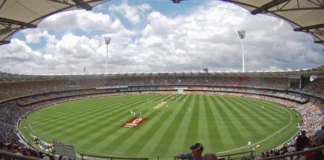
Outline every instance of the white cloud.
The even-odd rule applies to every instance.
[[[122,4],[117,6],[116,5],[112,5],[108,8],[112,11],[114,11],[123,15],[126,19],[130,21],[131,23],[136,24],[140,23],[141,15],[150,10],[151,10],[151,8],[149,4],[142,4],[134,6],[130,6],[127,2],[127,0],[124,0]]]
[[[0,66],[0,70],[5,71],[9,71],[13,73],[32,73],[32,70],[38,68],[39,66],[35,64],[35,62],[44,60],[43,59],[43,57],[41,53],[37,51],[34,51],[22,41],[17,39],[12,39],[11,43],[7,45],[2,46],[2,48],[0,51],[0,62],[2,65]]]
[[[51,44],[53,43],[57,41],[55,40],[57,40],[55,35],[51,35],[46,31],[39,29],[27,29],[22,32],[25,33],[25,40],[26,38],[25,42],[28,43],[36,44],[41,42],[42,40],[43,37],[49,46]]]
[[[23,32],[25,41],[13,39],[11,44],[2,46],[0,52],[0,71],[19,73],[82,73],[85,66],[88,72],[97,73],[105,73],[106,47],[103,40],[103,36],[111,36],[112,40],[109,46],[109,72],[144,72],[185,71],[200,70],[206,66],[212,71],[230,71],[241,70],[241,43],[237,33],[239,29],[247,30],[244,42],[246,61],[246,70],[280,70],[315,67],[323,64],[324,60],[320,45],[314,45],[312,37],[302,33],[294,32],[288,24],[274,17],[262,16],[253,16],[240,7],[227,3],[211,1],[207,1],[205,5],[196,7],[189,13],[184,14],[180,13],[172,17],[157,11],[148,4],[129,5],[126,0],[119,5],[109,5],[108,9],[110,13],[82,12],[67,12],[50,17],[42,22],[37,29],[31,29]],[[43,44],[43,48],[37,51],[28,46],[32,44]],[[134,24],[133,26],[126,25],[122,15]],[[88,33],[81,36],[79,30]],[[134,17],[129,16],[131,13]]]
[[[141,43],[142,41],[144,47],[152,47],[156,46],[158,47],[162,46],[164,42],[160,37],[155,36],[151,36],[149,37],[141,40]]]
[[[69,12],[65,12],[57,14],[56,14],[47,18],[42,22],[40,23],[39,28],[42,29],[52,30],[59,31],[66,31],[70,30],[71,31],[75,29],[79,29],[86,32],[97,31],[106,31],[115,32],[124,27],[118,21],[118,19],[112,19],[109,15],[101,13],[92,12],[80,11],[67,11]]]

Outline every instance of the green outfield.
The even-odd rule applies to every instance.
[[[256,151],[259,152],[276,147],[289,139],[299,131],[296,126],[300,119],[294,111],[276,104],[252,99],[236,97],[208,95],[183,95],[151,94],[149,95],[127,95],[86,99],[59,104],[39,110],[28,115],[28,118],[23,120],[19,127],[22,134],[29,140],[34,135],[45,141],[50,143],[54,140],[74,145],[78,153],[83,153],[101,155],[107,155],[127,157],[142,157],[155,158],[159,156],[164,159],[169,159],[177,154],[185,152],[190,152],[189,147],[192,143],[199,142],[205,146],[205,152],[215,152],[219,154],[233,153],[247,150],[247,144],[249,141],[253,144],[262,146]],[[141,111],[142,117],[147,119],[140,124],[135,128],[123,128],[123,125],[133,118],[130,113],[130,110],[134,111],[137,118]]]

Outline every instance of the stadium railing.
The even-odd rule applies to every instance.
[[[98,158],[103,159],[118,160],[149,160],[149,158],[136,158],[126,157],[122,157],[106,156],[92,155],[84,154],[80,154],[80,155],[82,159],[83,160],[89,160]]]
[[[310,152],[323,151],[324,149],[324,145],[317,147],[302,151],[296,152],[291,153],[283,155],[275,156],[264,158],[256,158],[259,160],[278,160],[285,159],[289,158],[289,160],[299,160],[300,157],[306,153]],[[101,156],[91,155],[81,154],[82,160],[93,159],[98,158],[102,159],[121,160],[150,160],[147,158],[141,158],[117,157]],[[0,150],[0,157],[4,157],[6,159],[13,159],[32,160],[39,160],[41,159],[19,155],[12,153]],[[237,159],[241,160],[242,159],[252,159],[252,157],[238,157],[232,158],[230,157],[238,154],[230,154],[228,155],[223,155],[219,157],[224,157],[224,158],[229,160]],[[247,153],[251,153],[251,151],[247,151],[249,152],[245,152],[245,154]],[[241,154],[244,153],[243,151]]]
[[[251,150],[253,151],[248,151],[235,153],[222,155],[217,156],[217,157],[221,157],[226,159],[227,160],[237,160],[246,159],[250,159],[254,157],[255,151]]]
[[[269,157],[258,159],[259,160],[278,160],[285,159],[289,158],[289,160],[299,160],[302,154],[302,156],[306,153],[312,152],[321,151],[323,152],[324,148],[324,145],[317,147],[308,149],[306,150],[295,152],[287,154],[276,156]]]
[[[1,156],[5,158],[4,159],[8,160],[7,159],[11,160],[9,159],[13,159],[18,160],[16,159],[23,160],[40,160],[42,159],[30,157],[21,155],[8,152],[0,150],[0,158],[1,160]]]

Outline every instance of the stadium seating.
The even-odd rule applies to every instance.
[[[58,80],[48,80],[26,81],[0,82],[0,86],[1,90],[0,95],[0,101],[2,101],[10,99],[24,96],[48,93],[55,91],[62,91],[80,89],[87,89],[105,86],[145,85],[206,85],[246,87],[266,88],[287,89],[288,78],[272,77],[235,77],[227,76],[219,77],[197,76],[178,76],[164,77],[146,76],[144,77],[88,77],[74,78],[71,80],[70,78]],[[319,86],[323,86],[323,80],[315,80],[314,85],[310,85],[310,87],[307,87],[306,91],[310,91],[314,89],[314,93],[322,94],[321,87]]]
[[[311,83],[304,88],[303,87],[303,91],[318,95],[322,96],[323,98],[324,96],[324,78],[318,78],[316,79]]]
[[[226,76],[221,77],[201,76],[184,76],[175,75],[171,76],[146,76],[134,77],[130,76],[110,77],[91,76],[68,78],[55,78],[39,80],[0,82],[0,141],[1,145],[6,144],[11,146],[9,151],[13,152],[10,141],[17,146],[22,145],[16,140],[17,126],[20,117],[27,113],[48,105],[79,99],[90,97],[106,96],[126,93],[117,93],[117,88],[125,86],[134,86],[121,91],[136,91],[128,94],[136,94],[137,92],[154,93],[158,90],[162,90],[166,93],[175,86],[186,86],[188,93],[213,94],[239,96],[253,98],[277,103],[294,108],[303,116],[303,122],[302,129],[306,130],[310,135],[314,134],[318,126],[324,123],[322,118],[324,114],[323,104],[320,99],[312,99],[311,103],[308,96],[293,92],[289,92],[287,89],[288,78],[272,77],[248,77]],[[301,92],[310,93],[319,97],[323,96],[324,92],[324,79],[319,78],[307,85]],[[265,154],[270,156],[288,152],[294,141],[292,141],[281,148],[275,149]],[[34,154],[35,157],[42,157],[42,152],[26,149],[20,149],[19,152],[25,155],[28,153]]]

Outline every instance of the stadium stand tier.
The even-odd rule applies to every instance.
[[[54,104],[78,99],[125,94],[136,94],[143,93],[147,94],[154,93],[176,93],[178,88],[184,89],[184,93],[228,95],[246,97],[278,103],[293,108],[300,113],[304,120],[302,128],[307,131],[310,135],[315,134],[316,129],[323,123],[323,107],[324,79],[319,76],[314,80],[302,88],[293,90],[289,88],[289,77],[295,76],[301,74],[300,72],[294,73],[294,75],[284,76],[280,74],[269,73],[267,76],[265,73],[251,73],[249,74],[231,73],[152,73],[146,74],[142,73],[122,74],[100,75],[51,76],[17,75],[6,74],[2,72],[1,75],[7,78],[1,78],[0,87],[0,126],[1,130],[0,135],[0,139],[1,145],[13,143],[19,146],[20,145],[16,138],[17,131],[17,124],[22,116],[37,109]],[[291,141],[281,148],[270,151],[263,155],[279,155],[276,153],[286,153],[293,150],[294,141]],[[30,154],[38,154],[40,153],[29,149],[21,152],[30,152]]]
[[[0,150],[4,150],[32,157],[48,159],[54,159],[52,155],[45,154],[34,149],[27,149],[21,148],[22,144],[16,139],[17,125],[20,117],[27,113],[39,108],[53,104],[77,99],[81,99],[89,97],[104,96],[119,94],[136,94],[140,92],[150,93],[159,92],[171,93],[176,91],[175,87],[186,87],[186,93],[230,95],[249,97],[278,103],[292,107],[300,113],[304,119],[303,123],[301,127],[309,133],[314,133],[316,126],[323,125],[323,106],[324,84],[323,73],[324,65],[315,69],[286,72],[265,72],[231,73],[140,73],[97,75],[73,75],[59,76],[55,75],[51,76],[39,75],[22,75],[0,72]],[[78,9],[83,9],[90,10],[97,5],[110,0],[59,0],[37,1],[37,5],[34,5],[35,1],[20,1],[13,6],[14,0],[6,1],[1,2],[1,26],[0,45],[9,44],[13,34],[24,29],[31,28],[36,28],[39,23],[48,16],[64,11]],[[323,25],[323,18],[322,14],[323,4],[320,0],[315,1],[283,0],[264,1],[222,0],[225,2],[236,4],[250,11],[252,15],[261,14],[266,14],[281,18],[290,24],[295,31],[299,31],[306,32],[314,37],[314,43],[324,44]],[[315,80],[297,90],[290,88],[288,84],[291,76],[299,76],[304,75],[308,76],[315,75],[319,76]],[[293,152],[291,145],[290,145],[264,153],[260,158],[270,157],[289,152]]]

